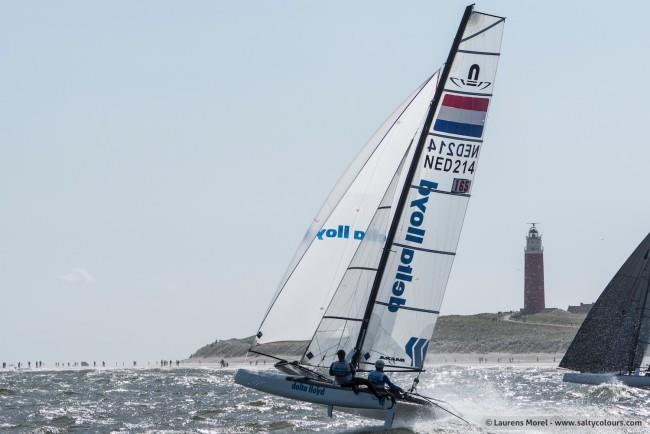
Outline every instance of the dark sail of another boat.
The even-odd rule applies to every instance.
[[[650,233],[639,245],[612,279],[589,312],[559,366],[565,368],[581,372],[564,374],[564,381],[588,384],[598,384],[619,381],[632,386],[643,387],[650,387],[650,377],[641,372],[650,339],[650,304],[648,300],[650,285]]]

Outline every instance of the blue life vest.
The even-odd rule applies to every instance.
[[[351,381],[353,376],[352,371],[348,362],[344,361],[334,361],[331,366],[332,373],[334,374],[335,378],[338,383],[343,383]]]
[[[380,386],[384,386],[386,380],[385,375],[383,372],[377,370],[371,371],[368,376],[368,381],[374,385]]]

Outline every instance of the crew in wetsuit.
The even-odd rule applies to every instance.
[[[375,363],[375,370],[369,373],[368,378],[369,382],[375,389],[380,390],[385,390],[384,387],[386,384],[389,388],[389,391],[394,394],[400,396],[405,392],[400,387],[392,383],[388,377],[383,371],[385,364],[383,360],[377,360]]]
[[[352,364],[346,361],[345,358],[346,354],[344,350],[339,350],[337,353],[338,361],[333,362],[330,367],[329,374],[335,377],[335,382],[341,386],[352,388],[355,394],[358,394],[360,390],[358,386],[366,386],[370,392],[374,394],[378,399],[382,399],[383,397],[367,379],[354,376],[355,370]]]
[[[329,372],[330,375],[334,376],[336,383],[340,385],[349,385],[352,383],[354,375],[354,370],[351,364],[345,360],[345,355],[346,355],[344,350],[339,350],[337,353],[338,361],[333,362],[330,367]]]

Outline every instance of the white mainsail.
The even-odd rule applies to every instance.
[[[362,240],[366,236],[370,224],[419,126],[422,122],[434,92],[438,77],[437,72],[415,91],[393,114],[374,135],[339,181],[309,228],[286,273],[260,326],[255,346],[277,341],[306,341],[311,339]]]
[[[492,94],[500,50],[504,18],[472,12],[461,39],[426,139],[424,148],[417,165],[386,263],[361,352],[360,363],[372,363],[381,357],[390,367],[417,370],[422,368],[449,277],[468,203],[481,148],[485,121]]]

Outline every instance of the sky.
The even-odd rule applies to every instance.
[[[311,1],[190,1],[20,2],[0,1],[0,218],[0,361],[135,360],[181,359],[213,340],[252,335],[256,329],[304,232],[333,185],[373,132],[406,96],[444,61],[464,8],[465,2]],[[650,228],[650,203],[645,196],[650,154],[643,127],[648,122],[650,94],[646,28],[650,5],[645,2],[530,2],[514,1],[479,1],[475,9],[507,17],[499,69],[479,166],[457,255],[441,311],[442,315],[504,311],[523,307],[523,250],[529,221],[539,222],[545,249],[546,305],[552,308],[593,301]]]

